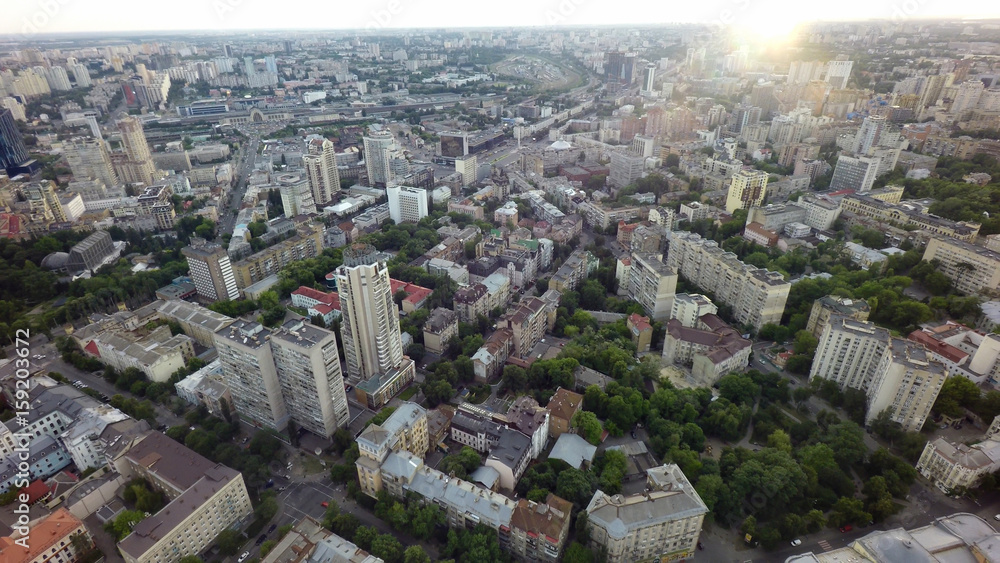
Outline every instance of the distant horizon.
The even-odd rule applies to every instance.
[[[774,34],[774,27],[785,33],[798,25],[919,21],[1000,21],[1000,8],[981,2],[967,2],[957,5],[927,0],[895,0],[874,4],[864,0],[843,0],[836,5],[838,14],[866,14],[861,17],[830,18],[828,5],[789,5],[779,0],[714,0],[666,7],[658,3],[632,3],[627,6],[589,0],[508,0],[485,17],[470,12],[468,3],[451,0],[384,0],[344,5],[321,4],[283,9],[255,0],[174,0],[167,9],[145,10],[123,0],[102,0],[97,5],[69,0],[51,0],[47,2],[26,2],[6,7],[0,34],[6,40],[22,41],[55,37],[104,35],[183,34],[224,35],[228,33],[267,32],[315,33],[356,32],[367,34],[431,30],[582,28],[685,26],[730,27],[750,33]],[[308,22],[324,22],[320,25],[302,25]],[[151,20],[160,26],[150,27]]]

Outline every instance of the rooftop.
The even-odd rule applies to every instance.
[[[554,393],[546,407],[552,416],[565,420],[570,420],[575,413],[580,409],[582,405],[583,395],[561,388]]]
[[[590,444],[578,434],[563,433],[558,438],[549,455],[550,459],[558,459],[564,461],[572,467],[577,469],[581,469],[585,463],[591,463],[596,453],[597,447]]]

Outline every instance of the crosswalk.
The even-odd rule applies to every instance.
[[[832,548],[831,544],[826,540],[820,540],[818,543],[821,548],[825,551],[830,551]]]

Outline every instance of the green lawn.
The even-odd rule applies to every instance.
[[[420,391],[416,385],[412,385],[406,389],[402,392],[401,392],[399,396],[401,400],[408,401],[415,395]]]

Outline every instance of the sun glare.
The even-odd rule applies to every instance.
[[[772,44],[787,42],[795,30],[804,21],[797,14],[790,12],[781,12],[771,11],[769,12],[758,12],[744,24],[743,30],[749,37],[765,43]]]

